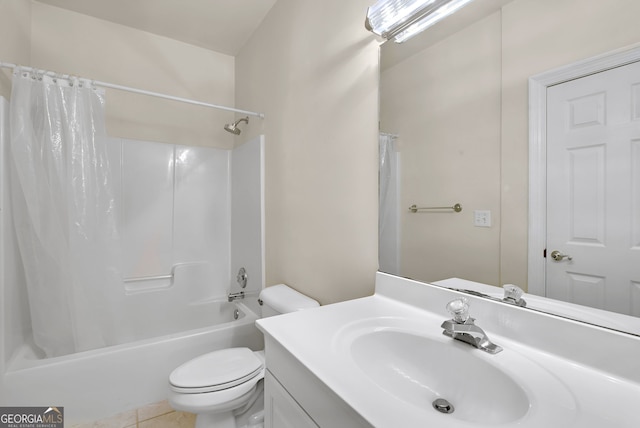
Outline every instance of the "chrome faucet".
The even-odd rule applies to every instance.
[[[442,322],[443,334],[454,339],[462,341],[488,353],[495,354],[502,351],[502,347],[498,346],[491,342],[484,331],[475,324],[475,319],[470,317],[468,313],[469,307],[467,299],[463,297],[449,302],[446,307],[451,314],[453,318]]]
[[[524,291],[519,287],[515,285],[511,284],[504,284],[503,286],[504,294],[504,298],[501,300],[503,301],[517,306],[526,307],[526,301],[522,297]]]
[[[228,296],[228,301],[231,302],[240,299],[244,299],[245,297],[245,295],[243,291],[239,291],[241,292],[231,293],[229,293]]]

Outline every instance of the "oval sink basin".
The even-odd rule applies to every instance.
[[[526,415],[530,407],[530,402],[526,393],[509,375],[487,360],[498,356],[486,355],[469,345],[445,338],[441,340],[396,330],[374,330],[353,338],[350,348],[352,359],[368,377],[381,388],[400,399],[421,409],[430,409],[434,412],[439,412],[431,405],[436,399],[445,399],[453,408],[453,412],[443,416],[470,422],[491,425],[512,422]]]

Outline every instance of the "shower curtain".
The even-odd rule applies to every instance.
[[[396,146],[396,136],[380,132],[379,137],[379,270],[389,273],[399,274],[399,237],[398,214],[398,177],[399,155]]]
[[[389,214],[389,205],[388,200],[389,190],[392,178],[394,162],[394,143],[395,137],[389,134],[379,133],[379,234],[381,237],[386,226],[386,221]]]
[[[48,358],[110,345],[118,334],[122,334],[123,324],[116,312],[115,301],[122,292],[118,237],[112,183],[106,149],[103,96],[87,81],[75,78],[56,78],[37,72],[16,68],[13,75],[10,108],[11,195],[17,238],[25,271],[34,342]]]

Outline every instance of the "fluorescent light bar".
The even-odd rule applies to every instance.
[[[368,9],[365,26],[368,30],[389,40],[393,40],[397,43],[402,43],[425,29],[455,12],[473,0],[380,0]]]

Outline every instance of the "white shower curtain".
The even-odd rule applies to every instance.
[[[10,146],[12,165],[11,190],[17,236],[26,277],[34,341],[50,357],[96,348],[114,343],[122,324],[113,303],[121,291],[119,248],[112,184],[105,143],[104,98],[89,82],[78,79],[57,79],[39,73],[16,68],[13,76],[10,109]]]
[[[379,235],[381,237],[386,226],[390,210],[388,198],[393,172],[394,174],[394,159],[395,155],[394,144],[395,137],[389,134],[380,133],[379,138]]]
[[[399,154],[396,147],[396,136],[380,132],[379,137],[379,270],[389,273],[399,274],[400,255],[399,250],[399,206],[398,182]]]

